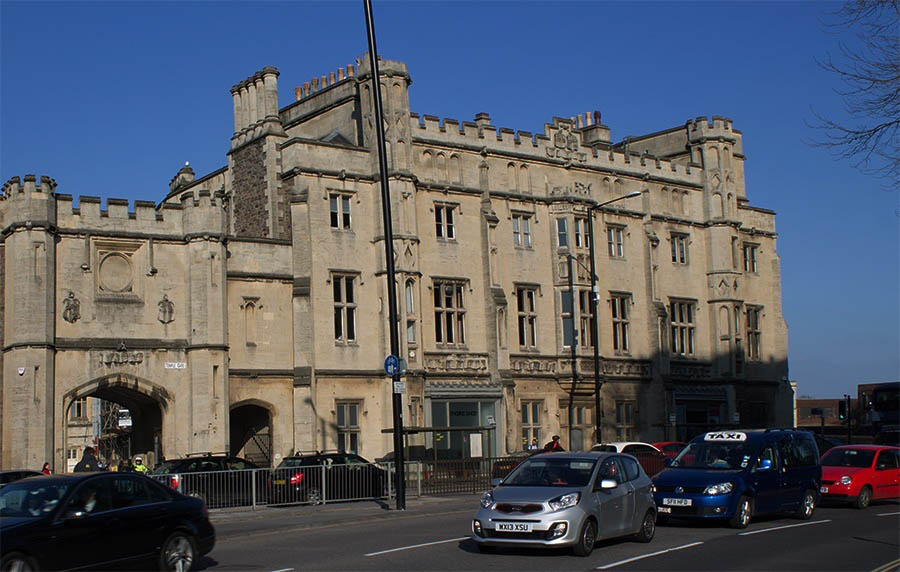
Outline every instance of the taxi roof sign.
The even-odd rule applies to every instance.
[[[705,435],[704,440],[707,441],[745,441],[747,437],[746,433],[740,432],[710,432]]]

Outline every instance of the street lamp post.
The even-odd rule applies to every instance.
[[[573,432],[573,417],[574,394],[577,383],[577,331],[575,323],[575,295],[573,271],[573,261],[574,257],[571,253],[567,253],[567,267],[569,291],[569,318],[571,326],[571,335],[570,339],[571,347],[571,357],[572,379],[569,394],[568,419],[568,446],[570,450],[575,450],[572,440]]]
[[[597,288],[597,279],[595,257],[595,248],[593,226],[593,213],[599,208],[620,200],[636,197],[642,195],[637,191],[588,207],[588,230],[591,288],[590,308],[593,321],[592,329],[593,339],[594,380],[595,388],[595,421],[596,443],[603,443],[602,436],[601,401],[600,392],[602,385],[600,374],[599,335],[599,320],[597,311],[599,295]],[[570,428],[571,426],[571,412],[570,414]],[[571,264],[569,269],[571,277]]]

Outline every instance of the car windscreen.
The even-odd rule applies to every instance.
[[[61,482],[47,483],[43,478],[32,481],[17,481],[0,489],[0,517],[31,517],[36,518],[53,511],[63,499],[69,486],[67,482]]]
[[[503,486],[556,486],[583,487],[588,484],[596,463],[596,459],[560,458],[532,458],[524,461],[502,482]]]
[[[681,451],[671,464],[671,467],[708,470],[740,470],[746,468],[750,463],[753,457],[753,453],[748,444],[743,441],[694,441]]]
[[[874,457],[875,451],[859,449],[832,449],[827,452],[822,461],[822,466],[855,467],[859,468],[871,466]]]

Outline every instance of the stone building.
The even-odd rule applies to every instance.
[[[478,433],[485,456],[523,449],[524,442],[560,434],[567,449],[590,446],[595,419],[587,232],[589,206],[631,193],[640,195],[594,210],[603,440],[685,438],[709,427],[791,425],[792,391],[787,381],[787,332],[782,313],[774,212],[749,205],[745,187],[742,137],[727,117],[699,118],[673,128],[615,143],[597,113],[553,119],[540,135],[496,127],[486,112],[464,122],[410,112],[410,76],[403,62],[381,61],[402,356],[408,364],[403,416],[406,426],[474,429],[412,433],[409,443],[443,451],[442,456],[468,455]],[[59,468],[66,458],[69,408],[87,395],[121,404],[133,417],[132,449],[174,457],[199,451],[234,451],[267,463],[295,450],[346,448],[373,459],[391,450],[391,387],[382,366],[389,349],[384,243],[368,61],[364,59],[296,88],[296,100],[279,109],[276,68],[267,67],[233,87],[234,131],[225,166],[197,178],[188,164],[177,173],[161,201],[134,201],[60,194],[51,177],[11,178],[0,201],[2,318],[2,466],[37,466],[50,457]],[[574,304],[568,304],[568,255],[574,256]],[[573,443],[568,443],[569,400],[573,402]],[[573,384],[571,345],[575,345],[578,381]]]

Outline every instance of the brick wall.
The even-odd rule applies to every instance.
[[[233,153],[234,217],[234,228],[236,236],[249,237],[268,237],[269,233],[266,188],[266,172],[263,151],[263,140],[258,140],[239,149]]]

